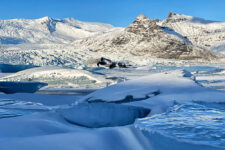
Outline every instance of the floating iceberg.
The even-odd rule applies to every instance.
[[[24,82],[8,81],[0,81],[0,92],[3,92],[8,94],[17,93],[33,93],[40,89],[41,88],[48,85],[48,84],[40,82]]]
[[[39,68],[35,68],[29,69],[10,75],[1,78],[2,81],[31,81],[48,83],[48,88],[101,88],[111,84],[116,83],[117,82],[109,79],[105,79],[105,76],[92,73],[88,71],[75,69],[56,67],[37,67]]]

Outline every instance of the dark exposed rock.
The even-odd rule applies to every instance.
[[[168,16],[168,18],[170,18],[175,15],[177,15],[173,12],[170,12]]]
[[[103,66],[107,67],[111,69],[116,68],[114,67],[125,68],[128,66],[124,63],[120,62],[114,62],[109,59],[102,57],[98,60],[97,65],[98,67]]]

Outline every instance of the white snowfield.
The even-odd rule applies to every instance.
[[[195,81],[189,72],[180,70],[153,74],[137,79],[114,85],[108,87],[90,94],[76,102],[79,103],[69,107],[65,107],[44,112],[39,112],[19,117],[0,119],[0,150],[7,150],[18,149],[29,150],[34,147],[40,150],[46,150],[50,149],[59,150],[85,149],[112,150],[116,149],[127,150],[166,150],[180,150],[181,148],[185,150],[197,150],[201,149],[212,150],[220,150],[224,149],[205,144],[185,141],[164,135],[157,132],[151,132],[140,129],[132,125],[126,125],[122,127],[104,127],[121,123],[118,119],[122,119],[126,122],[130,122],[137,112],[143,109],[151,109],[150,115],[164,112],[176,102],[188,101],[225,102],[224,98],[225,92],[199,86]],[[96,123],[104,126],[100,128],[87,128],[80,125],[87,125],[90,127],[95,127]],[[102,114],[102,110],[98,108],[104,106],[104,114]],[[99,102],[95,103],[96,100],[100,100],[104,103]],[[131,112],[130,117],[124,117]],[[135,109],[127,106],[134,105]],[[129,100],[124,98],[130,96]],[[112,119],[107,118],[107,116],[114,118]],[[118,103],[116,104],[108,104],[110,103]],[[92,115],[88,116],[89,112]]]
[[[91,72],[79,69],[75,69],[56,67],[51,66],[47,67],[48,66],[44,67],[40,67],[29,69],[16,73],[0,78],[0,81],[39,81],[44,82],[49,84],[46,88],[101,88],[117,82],[109,79],[105,79],[105,76],[91,73]]]

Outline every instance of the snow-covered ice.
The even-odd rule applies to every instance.
[[[185,70],[178,70],[172,71],[151,74],[143,77],[114,85],[105,88],[92,93],[81,99],[85,101],[93,101],[100,100],[108,102],[125,100],[127,96],[131,96],[134,99],[138,99],[142,98],[143,100],[147,95],[147,99],[151,99],[151,101],[155,101],[153,99],[163,100],[168,101],[200,101],[202,100],[210,102],[210,101],[217,102],[222,102],[224,101],[223,97],[225,93],[222,91],[220,91],[203,87],[197,84],[194,78],[191,73]],[[207,93],[209,94],[202,94]]]
[[[219,126],[221,122],[207,124],[203,122],[199,125],[199,120],[198,116],[191,119],[196,112],[200,116],[204,117],[204,111],[207,110],[207,114],[208,121],[217,121],[212,118],[219,119],[224,118],[224,112],[215,118],[217,106],[209,109],[214,104],[220,106],[225,102],[224,98],[225,92],[201,86],[195,78],[195,73],[214,73],[216,69],[200,67],[201,72],[197,69],[189,68],[190,71],[182,70],[177,70],[173,71],[165,67],[166,71],[162,72],[155,70],[150,70],[148,66],[137,68],[130,68],[131,75],[128,81],[106,87],[85,96],[61,95],[50,95],[22,93],[10,95],[0,94],[1,105],[0,110],[6,117],[0,120],[0,150],[6,150],[20,148],[24,150],[28,150],[32,147],[39,149],[59,149],[89,149],[127,149],[132,150],[141,149],[164,150],[165,148],[169,150],[191,149],[196,150],[202,149],[211,150],[221,150],[225,148],[221,143],[225,138],[219,134],[218,139],[208,145],[206,140],[210,141],[216,134],[210,133],[208,139],[202,138],[197,141],[195,135],[203,136],[205,131],[209,129],[216,132],[223,131],[223,126]],[[186,130],[175,130],[182,127],[183,117],[189,120],[186,126],[190,125],[193,132],[183,132]],[[102,71],[109,75],[126,75],[126,73],[116,69],[107,72],[107,69]],[[201,103],[206,104],[211,106],[201,110]],[[166,125],[171,125],[171,128],[163,130]],[[147,113],[151,110],[149,116],[142,119]],[[7,113],[14,114],[14,117],[5,115]],[[173,124],[169,124],[168,120],[172,120]],[[146,75],[141,78],[141,74]],[[29,109],[29,104],[33,110]],[[197,129],[201,125],[201,130]],[[125,125],[119,127],[116,125]],[[197,103],[193,106],[192,103]],[[133,120],[136,123],[132,124]],[[159,123],[159,128],[156,124]],[[171,136],[171,131],[174,136]]]

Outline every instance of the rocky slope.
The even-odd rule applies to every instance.
[[[163,27],[158,24],[159,20],[151,20],[142,14],[135,19],[133,23],[122,31],[118,31],[114,35],[108,36],[101,36],[97,38],[91,38],[75,42],[75,46],[82,47],[81,45],[85,45],[87,49],[91,49],[96,52],[104,52],[121,53],[119,54],[126,53],[131,54],[137,56],[148,56],[160,58],[173,59],[186,59],[190,60],[195,59],[208,59],[206,60],[212,59],[216,57],[213,53],[206,49],[193,45],[189,39],[176,32],[168,27]]]
[[[166,27],[168,27],[179,33],[185,37],[186,37],[194,44],[200,46],[204,48],[210,49],[214,51],[221,52],[225,51],[225,23],[223,22],[211,21],[200,18],[185,15],[181,14],[178,14],[171,12],[168,17],[168,18],[159,22],[159,25]]]

